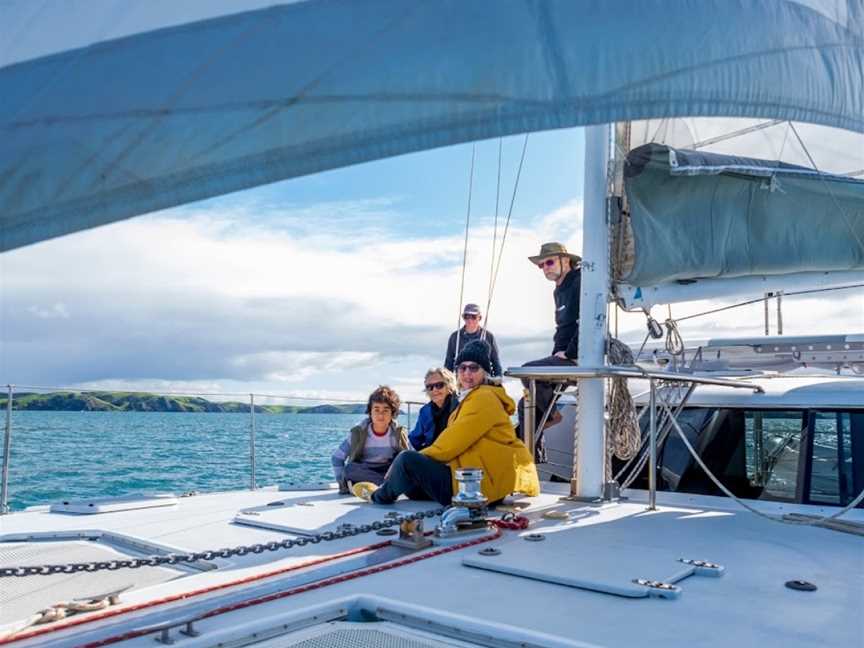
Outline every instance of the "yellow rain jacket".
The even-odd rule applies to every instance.
[[[484,471],[481,490],[491,503],[517,491],[532,496],[539,495],[540,489],[536,467],[526,446],[516,438],[510,416],[516,411],[514,402],[501,386],[481,385],[469,392],[448,419],[448,425],[432,445],[420,452],[437,461],[448,464],[453,472],[453,493],[458,492],[454,474],[457,468],[468,467],[480,468]]]

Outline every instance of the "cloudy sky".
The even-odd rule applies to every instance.
[[[285,182],[130,220],[0,255],[2,302],[0,381],[20,385],[115,388],[194,392],[236,392],[330,398],[362,398],[379,383],[393,384],[405,398],[420,399],[424,369],[442,362],[448,335],[456,326],[472,146],[465,145],[386,160]],[[549,353],[552,333],[552,287],[526,259],[546,240],[560,240],[580,251],[583,133],[576,129],[531,135],[488,320],[499,341],[503,364],[512,366]],[[493,237],[500,241],[524,139],[517,137],[504,140],[498,234],[494,234],[498,155],[498,141],[477,144],[464,300],[487,304]],[[785,334],[860,332],[864,327],[864,296],[858,291],[817,299],[787,297],[784,303]],[[713,337],[762,334],[762,307],[757,305],[682,324],[687,342]],[[619,336],[638,345],[644,335],[644,316],[621,316]],[[700,302],[673,306],[676,317],[728,302]]]
[[[458,322],[460,279],[472,151],[476,156],[464,301],[488,302],[493,238],[499,242],[512,195],[523,137],[504,139],[497,235],[495,226],[498,161],[498,141],[430,151],[292,180],[91,230],[0,255],[0,384],[116,388],[207,393],[236,392],[330,398],[362,398],[379,383],[393,384],[406,398],[420,399],[424,369],[441,363],[448,336]],[[577,129],[531,135],[488,320],[500,344],[503,364],[512,366],[549,353],[552,333],[552,287],[526,259],[543,241],[560,240],[577,252],[581,247],[583,133]],[[100,0],[35,1],[4,0],[0,26],[0,65],[129,33],[245,8],[270,5],[272,0],[210,0],[203,2]],[[784,312],[786,334],[864,332],[864,293],[835,293],[829,298],[786,298]],[[755,305],[681,325],[688,343],[712,337],[762,334],[762,307]],[[638,345],[644,337],[644,316],[634,315],[619,318],[619,336]],[[681,316],[730,302],[700,302],[673,306],[673,315]]]

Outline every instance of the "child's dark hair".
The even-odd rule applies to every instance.
[[[391,408],[392,417],[396,418],[399,414],[401,402],[399,396],[394,390],[387,386],[379,386],[369,397],[366,410],[367,415],[371,414],[372,403],[381,403],[386,405]]]

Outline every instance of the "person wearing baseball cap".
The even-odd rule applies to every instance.
[[[556,328],[553,338],[552,355],[529,362],[522,366],[565,366],[575,364],[578,358],[578,338],[581,283],[581,256],[569,253],[564,245],[558,242],[543,243],[538,254],[528,257],[530,262],[542,271],[546,279],[555,283],[554,294]],[[555,384],[541,381],[536,381],[536,404],[535,423],[539,424],[545,412],[552,402]],[[547,427],[560,421],[562,415],[556,410],[547,419]],[[523,410],[520,405],[520,438],[524,428],[521,421]]]
[[[491,376],[497,377],[502,375],[502,368],[497,345],[494,335],[489,331],[481,326],[482,314],[478,305],[473,303],[466,303],[463,309],[462,316],[464,326],[451,334],[448,343],[444,365],[449,371],[455,371],[455,359],[462,351],[468,343],[477,340],[483,340],[490,346]]]

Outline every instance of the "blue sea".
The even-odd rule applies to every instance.
[[[16,411],[13,415],[13,428],[9,482],[9,503],[13,510],[39,504],[49,504],[62,499],[119,495],[144,492],[164,492],[211,491],[248,488],[250,483],[250,416],[246,414],[119,412],[62,412]],[[293,414],[271,415],[256,414],[256,474],[259,487],[288,482],[333,481],[329,456],[362,415],[322,414]]]

